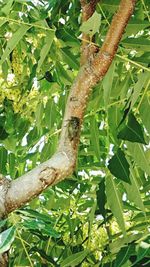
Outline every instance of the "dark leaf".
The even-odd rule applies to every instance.
[[[132,113],[130,113],[128,119],[127,125],[118,133],[118,138],[123,140],[127,140],[132,142],[136,142],[146,144],[144,137],[143,130],[141,126],[138,122],[135,117]]]
[[[128,183],[130,183],[129,172],[129,164],[126,159],[125,156],[124,152],[119,148],[116,154],[109,160],[109,164],[108,167],[110,171],[115,177]]]

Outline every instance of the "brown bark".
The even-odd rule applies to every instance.
[[[98,52],[98,47],[95,47],[97,46],[93,44],[94,40],[94,36],[91,40],[90,37],[88,34],[83,33],[82,36],[81,54],[80,62],[81,66],[85,64],[87,60],[91,55],[92,54]],[[95,11],[96,5],[99,0],[92,0],[88,3],[87,4],[87,0],[80,0],[82,11],[82,22],[84,22],[88,20],[93,14]]]
[[[78,144],[79,140],[80,128],[82,123],[83,117],[88,101],[88,97],[93,86],[103,78],[107,71],[115,55],[119,43],[127,23],[133,12],[134,7],[136,0],[122,0],[117,13],[115,14],[101,49],[97,54],[91,56],[87,62],[81,67],[77,76],[73,84],[69,95],[63,122],[61,135],[59,145],[57,151],[50,160],[43,163],[31,171],[11,182],[10,186],[7,191],[0,206],[3,207],[4,213],[8,213],[23,205],[42,192],[47,187],[57,183],[72,173],[76,162]]]

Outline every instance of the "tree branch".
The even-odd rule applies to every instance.
[[[91,37],[87,34],[83,33],[82,36],[81,54],[80,62],[81,66],[85,64],[90,55],[98,51],[98,47],[97,47],[91,43],[94,41],[94,36],[91,40]],[[92,0],[88,3],[87,4],[87,0],[80,0],[82,11],[82,22],[84,22],[88,20],[93,14],[95,10],[96,6],[96,5],[99,0]]]
[[[88,101],[88,97],[93,86],[103,78],[111,64],[117,50],[118,45],[128,21],[132,14],[136,0],[121,0],[121,2],[117,13],[115,14],[101,49],[95,56],[96,57],[91,56],[87,63],[82,66],[72,86],[66,107],[58,149],[51,159],[43,163],[31,171],[25,174],[17,179],[12,181],[6,191],[3,188],[3,192],[6,192],[5,198],[1,199],[1,207],[4,213],[8,213],[23,205],[42,192],[46,188],[57,183],[62,180],[70,174],[71,174],[75,166],[81,125],[82,124],[84,112]]]

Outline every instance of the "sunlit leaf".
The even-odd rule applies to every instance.
[[[6,59],[12,51],[16,46],[18,43],[26,33],[29,29],[30,28],[32,27],[28,25],[21,25],[17,31],[13,34],[11,38],[8,42],[3,54],[0,60],[0,64],[2,64]]]
[[[15,226],[11,227],[4,231],[0,233],[0,252],[1,254],[6,251],[9,250],[9,249],[11,245],[14,240],[15,234],[15,227],[13,227]]]
[[[124,218],[123,217],[123,209],[121,197],[120,193],[115,183],[114,179],[110,176],[109,176],[107,177],[106,178],[106,190],[107,202],[118,223],[121,229],[125,236],[125,234],[126,234]]]
[[[80,26],[80,30],[85,33],[91,35],[89,36],[93,36],[97,31],[98,33],[101,23],[101,15],[99,14],[95,11],[91,17]]]

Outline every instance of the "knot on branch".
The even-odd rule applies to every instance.
[[[47,188],[49,185],[53,184],[53,183],[58,175],[58,171],[55,168],[51,167],[46,167],[42,170],[41,171],[39,175],[39,179],[42,183],[42,185],[43,189]]]

